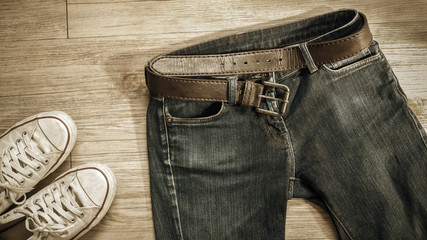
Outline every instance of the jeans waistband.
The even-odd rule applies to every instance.
[[[259,107],[260,101],[265,84],[236,79],[239,75],[253,73],[264,73],[287,70],[308,68],[310,72],[315,72],[318,66],[347,58],[357,54],[368,47],[372,40],[372,35],[369,29],[366,16],[356,10],[345,9],[294,22],[282,24],[270,27],[252,30],[207,41],[161,55],[149,61],[145,69],[147,85],[151,93],[157,96],[184,100],[205,101],[218,101],[235,103],[245,106]],[[235,94],[229,94],[231,89],[235,89]],[[222,79],[217,76],[228,76]],[[238,81],[229,81],[234,79]]]

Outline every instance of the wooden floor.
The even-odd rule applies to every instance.
[[[229,33],[249,27],[264,26],[343,8],[356,8],[367,15],[374,37],[380,44],[410,100],[410,105],[426,129],[427,125],[426,107],[427,103],[427,27],[427,0],[336,1],[300,0],[283,1],[279,0],[221,0],[215,1],[185,0],[154,1],[142,0],[0,0],[0,132],[4,131],[16,122],[26,117],[43,111],[62,110],[72,116],[78,127],[77,143],[66,163],[40,185],[45,185],[60,173],[72,167],[91,162],[100,162],[108,165],[115,172],[118,182],[118,191],[112,207],[101,223],[81,239],[154,239],[149,188],[145,119],[148,100],[148,92],[144,83],[143,67],[148,60],[159,54],[194,42]],[[330,217],[317,207],[305,200],[295,200],[289,202],[286,233],[288,239],[338,239]]]

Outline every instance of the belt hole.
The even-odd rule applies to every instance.
[[[268,59],[267,62],[270,63],[271,61],[271,59]]]
[[[284,59],[280,58],[279,57],[279,61],[282,61]]]

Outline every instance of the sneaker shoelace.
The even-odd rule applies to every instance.
[[[12,202],[18,205],[22,205],[26,200],[26,193],[32,190],[32,188],[23,186],[25,182],[26,178],[30,178],[32,176],[32,172],[25,166],[28,166],[37,171],[41,169],[40,163],[47,164],[48,160],[31,140],[27,132],[23,131],[21,139],[16,140],[16,142],[6,149],[4,149],[2,154],[0,157],[0,189],[5,190],[5,198],[7,199],[11,197]],[[18,202],[19,194],[24,194],[24,199]],[[17,193],[14,198],[10,195],[11,192]]]
[[[60,184],[56,183],[53,187],[49,187],[47,192],[38,198],[33,200],[32,203],[25,204],[21,209],[16,209],[16,212],[23,214],[27,217],[25,223],[27,230],[34,233],[34,237],[38,240],[42,240],[47,238],[49,234],[58,237],[62,235],[67,234],[67,230],[73,227],[77,217],[81,218],[84,217],[84,213],[78,209],[82,207],[77,202],[69,184],[66,185],[63,180]]]

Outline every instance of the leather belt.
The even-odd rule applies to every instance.
[[[257,83],[249,80],[237,81],[235,99],[230,99],[229,91],[230,87],[229,79],[219,79],[211,76],[235,76],[240,74],[259,73],[265,73],[277,71],[292,70],[306,68],[307,66],[305,57],[298,46],[290,46],[282,48],[222,54],[196,55],[160,55],[149,62],[145,69],[146,83],[151,93],[157,96],[182,100],[231,102],[246,106],[259,108],[261,99],[267,96],[262,95],[267,82]],[[355,55],[368,48],[372,40],[372,36],[365,15],[359,12],[363,20],[363,26],[356,32],[341,38],[322,42],[308,43],[306,46],[313,62],[317,66],[341,60]],[[287,99],[273,99],[283,101],[285,106]],[[271,84],[267,87],[280,87],[277,84],[273,86]],[[282,115],[284,111],[271,115]]]

